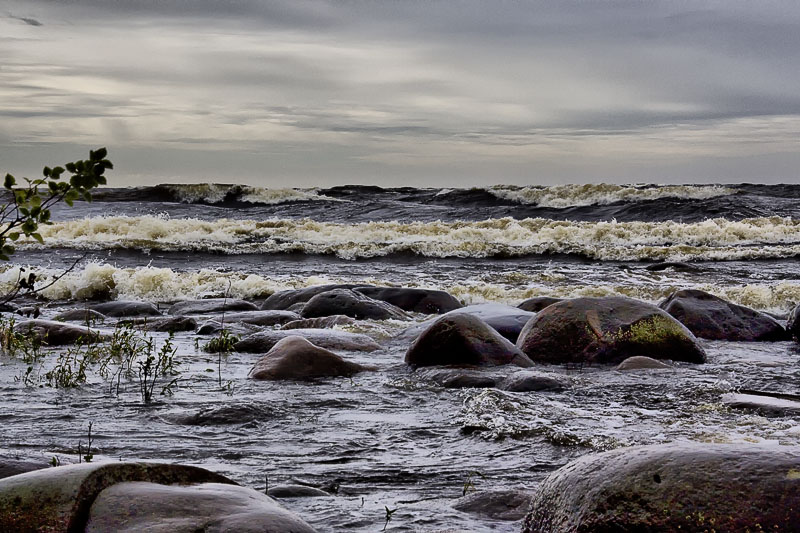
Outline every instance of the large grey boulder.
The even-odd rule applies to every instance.
[[[248,336],[236,343],[234,347],[237,352],[260,353],[266,353],[278,342],[287,337],[297,335],[305,338],[317,346],[331,350],[348,351],[374,351],[380,349],[380,345],[367,335],[351,333],[337,330],[323,329],[294,329],[290,330],[265,330]]]
[[[264,380],[306,380],[325,377],[351,376],[368,368],[355,363],[347,361],[333,352],[316,346],[301,336],[289,336],[276,343],[271,350],[257,361],[249,373],[250,378]]]
[[[467,314],[477,317],[513,343],[517,340],[520,333],[529,320],[537,314],[507,305],[495,303],[486,303],[467,306],[445,314],[442,316],[448,316],[452,314]],[[438,319],[434,318],[411,327],[399,335],[402,340],[412,340],[418,337],[420,333]]]
[[[162,485],[148,482],[123,482],[103,490],[91,506],[88,522],[85,529],[85,533],[138,533],[142,532],[159,533],[231,532],[244,533],[314,533],[314,529],[293,513],[287,510],[268,496],[249,488],[216,483],[207,483],[190,486]]]
[[[303,304],[318,294],[336,289],[351,289],[364,286],[356,284],[329,284],[297,289],[293,289],[276,292],[267,298],[261,305],[261,309],[266,310],[288,310],[289,308],[298,304]]]
[[[462,304],[454,297],[445,291],[428,289],[397,287],[375,287],[361,286],[354,289],[358,292],[374,299],[384,301],[406,311],[429,314],[441,314],[461,308]]]
[[[147,302],[131,301],[112,301],[92,305],[88,308],[103,314],[107,317],[113,317],[117,318],[124,317],[149,316],[158,316],[162,314],[155,305]]]
[[[659,307],[667,312],[688,328],[697,337],[715,340],[744,341],[775,341],[788,340],[790,336],[778,321],[767,315],[746,307],[727,301],[701,290],[688,289],[674,292],[670,296],[660,303]]]
[[[628,531],[644,532],[713,531],[739,532],[752,531],[796,531],[800,520],[800,447],[740,444],[675,443],[671,444],[624,448],[580,458],[551,474],[539,487],[523,526],[522,533],[562,533]]]
[[[226,298],[213,298],[209,299],[184,301],[173,304],[168,310],[168,314],[173,315],[188,315],[205,314],[232,311],[255,311],[259,308],[254,304],[245,300]]]
[[[510,364],[525,367],[533,366],[532,362],[508,340],[480,319],[472,315],[459,313],[449,313],[440,317],[421,333],[406,352],[405,362],[413,366],[452,365],[475,365],[488,366]]]
[[[496,490],[475,492],[467,494],[457,500],[453,507],[459,511],[486,517],[497,520],[514,521],[524,518],[528,510],[534,493],[525,489],[512,489],[508,490]]]
[[[107,335],[96,329],[85,326],[80,326],[61,322],[39,319],[25,321],[18,323],[14,326],[14,331],[21,334],[34,336],[41,340],[44,344],[52,346],[72,344],[79,342],[97,341],[102,339]]]
[[[541,311],[524,327],[516,345],[535,362],[554,364],[589,364],[593,363],[610,364],[618,363],[632,356],[645,356],[656,359],[665,359],[695,363],[703,363],[706,359],[705,352],[691,332],[667,313],[652,305],[628,298],[618,297],[599,298],[576,298],[552,304]]]
[[[372,319],[376,320],[397,319],[407,319],[408,315],[399,308],[383,301],[373,299],[354,290],[338,288],[318,294],[308,300],[300,314],[304,318],[315,318],[336,315],[345,315],[357,319]]]
[[[92,324],[96,322],[101,322],[105,320],[107,316],[93,309],[84,308],[86,309],[73,309],[64,311],[58,314],[54,318],[55,321],[75,321],[87,324]]]
[[[563,299],[554,297],[544,296],[540,296],[527,299],[520,303],[517,307],[526,311],[537,313],[550,305],[563,301]]]

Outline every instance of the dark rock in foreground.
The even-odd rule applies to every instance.
[[[454,297],[445,291],[429,289],[394,287],[375,287],[361,286],[354,290],[371,298],[389,303],[405,311],[429,314],[441,314],[461,308],[462,304]]]
[[[451,365],[495,365],[512,364],[524,367],[534,366],[531,361],[509,341],[477,317],[468,314],[450,313],[442,316],[421,333],[408,350],[405,357],[406,363],[416,366]]]
[[[368,368],[361,365],[347,361],[331,351],[316,346],[301,336],[289,336],[276,343],[271,350],[257,361],[249,374],[250,378],[265,380],[306,380],[325,377],[351,376]]]
[[[4,478],[25,473],[46,468],[49,466],[43,461],[37,461],[29,459],[23,459],[7,455],[5,453],[0,455],[0,478]]]
[[[545,296],[540,296],[527,299],[520,303],[517,307],[522,310],[537,313],[543,309],[555,303],[557,303],[564,300],[562,298],[558,298]]]
[[[216,313],[226,311],[255,311],[259,308],[254,304],[245,300],[226,298],[213,298],[211,299],[182,301],[174,304],[168,309],[168,314],[173,315],[180,315],[203,314]]]
[[[373,351],[381,348],[373,339],[366,335],[333,330],[309,329],[294,329],[292,330],[268,330],[259,332],[246,337],[235,344],[234,349],[239,352],[266,353],[280,340],[287,337],[297,335],[305,338],[317,346],[328,349],[346,351]]]
[[[408,315],[396,306],[380,300],[373,299],[353,290],[340,288],[317,294],[306,303],[301,313],[302,318],[315,318],[336,315],[345,315],[357,319],[371,319],[375,320],[398,319],[407,319]]]
[[[618,363],[629,357],[639,356],[697,363],[705,363],[705,352],[689,330],[665,312],[655,306],[632,299],[619,297],[581,298],[566,300],[547,307],[528,323],[520,335],[517,346],[534,361],[551,364]]]
[[[775,341],[788,340],[789,336],[783,326],[771,317],[746,307],[732,303],[700,290],[688,289],[675,292],[658,305],[688,328],[697,337],[715,340],[744,341]]]
[[[89,308],[102,314],[108,317],[120,318],[125,317],[150,316],[159,316],[162,314],[155,305],[151,303],[135,301],[114,301],[91,305]]]
[[[534,494],[532,491],[517,489],[519,490],[505,490],[483,491],[471,493],[459,498],[453,506],[456,509],[467,513],[485,516],[494,520],[515,521],[524,518],[530,506],[530,502]]]
[[[677,443],[672,444],[626,448],[580,458],[550,475],[539,487],[523,526],[523,533],[563,533],[629,531],[646,532],[695,531],[795,531],[800,521],[800,448],[795,447],[724,444]]]
[[[47,320],[37,319],[18,323],[14,327],[15,332],[36,336],[44,343],[51,346],[72,344],[82,341],[95,341],[104,338],[104,334],[98,330],[87,327]]]

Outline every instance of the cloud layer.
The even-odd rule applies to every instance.
[[[81,156],[88,147],[108,145],[126,184],[184,181],[244,182],[264,186],[307,186],[354,182],[388,185],[472,185],[493,183],[767,181],[798,181],[800,117],[800,7],[791,2],[480,2],[476,0],[403,1],[122,1],[76,0],[55,2],[11,0],[0,21],[0,162],[1,170],[34,173],[43,163]]]

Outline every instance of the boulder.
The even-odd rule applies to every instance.
[[[48,468],[48,464],[42,460],[24,459],[4,454],[0,454],[0,478],[4,478],[46,468]]]
[[[112,462],[108,463],[87,463],[48,468],[0,479],[0,531],[36,531],[61,532],[84,531],[90,508],[96,497],[105,489],[117,483],[129,481],[145,481],[167,485],[172,484],[218,483],[233,485],[233,482],[222,476],[197,467],[151,463],[131,463]]]
[[[593,363],[610,364],[618,363],[629,357],[641,355],[657,359],[666,359],[696,363],[704,363],[706,359],[705,352],[690,331],[667,313],[653,305],[623,297],[606,297],[602,298],[579,298],[562,301],[544,309],[528,323],[520,335],[517,346],[535,362],[554,364],[589,364]]]
[[[196,332],[201,335],[209,335],[216,334],[224,330],[231,334],[239,336],[244,336],[252,334],[260,329],[255,326],[249,324],[239,323],[232,323],[226,320],[224,323],[215,319],[204,321],[197,329]]]
[[[114,301],[91,305],[89,308],[106,316],[115,318],[124,317],[149,316],[159,316],[162,314],[155,305],[151,303],[135,301]]]
[[[313,497],[322,497],[331,496],[331,494],[321,489],[307,485],[291,484],[287,485],[279,485],[268,490],[267,493],[270,497],[277,498],[290,498]]]
[[[305,380],[325,377],[350,376],[367,369],[362,366],[345,360],[336,354],[313,344],[301,336],[289,336],[276,343],[270,351],[259,359],[249,373],[249,377],[256,379],[269,380]]]
[[[508,340],[480,319],[470,314],[449,313],[440,317],[424,330],[408,349],[405,356],[406,363],[415,366],[452,365],[493,365],[512,364],[524,367],[533,366],[532,362]]]
[[[407,319],[408,317],[405,312],[389,303],[373,299],[351,289],[334,289],[315,295],[306,303],[301,313],[302,318],[314,318],[335,315],[345,315],[357,319],[372,319],[376,320],[397,319]]]
[[[515,342],[524,326],[536,313],[525,311],[515,307],[496,303],[487,303],[468,306],[446,313],[442,316],[447,316],[451,314],[467,314],[477,317],[513,343]],[[412,340],[418,337],[421,332],[427,328],[437,319],[435,318],[410,327],[399,336],[403,340]]]
[[[98,330],[90,328],[86,326],[79,326],[62,322],[39,319],[22,321],[14,326],[14,331],[19,333],[36,336],[45,344],[52,346],[72,344],[82,341],[95,341],[104,338],[105,334]]]
[[[514,521],[524,518],[529,508],[534,492],[522,489],[513,489],[511,490],[499,490],[483,491],[470,493],[457,500],[453,507],[463,512],[487,517],[495,520]]]
[[[350,325],[355,323],[355,319],[352,318],[345,315],[331,315],[331,316],[315,318],[294,320],[285,324],[281,328],[282,330],[299,329],[329,329],[339,325]]]
[[[64,322],[75,321],[87,324],[92,324],[96,322],[101,322],[105,320],[107,316],[93,309],[71,309],[57,314],[54,318],[55,321],[60,321]]]
[[[268,297],[263,303],[260,308],[263,310],[287,310],[291,307],[297,304],[304,304],[313,297],[321,293],[336,289],[353,289],[357,287],[363,287],[363,285],[351,284],[328,284],[298,289],[286,290],[275,293]]]
[[[539,487],[523,525],[523,533],[554,533],[630,531],[651,532],[676,531],[794,531],[800,523],[800,447],[740,444],[674,443],[670,444],[624,448],[582,457],[551,474]]]
[[[223,531],[245,533],[283,532],[302,533],[314,533],[314,529],[293,513],[284,508],[270,497],[252,489],[238,486],[215,483],[207,483],[191,486],[164,485],[147,482],[126,482],[117,484],[102,491],[92,505],[85,529],[85,533],[140,533],[194,533],[202,531]]]
[[[772,317],[743,306],[732,303],[700,290],[688,289],[674,292],[658,306],[667,312],[688,328],[697,337],[715,340],[744,341],[773,341],[788,340],[789,336],[783,326]]]
[[[349,351],[374,351],[381,348],[373,339],[366,335],[334,330],[306,329],[295,329],[293,330],[266,330],[248,336],[236,343],[234,347],[237,352],[266,353],[279,341],[287,337],[298,335],[305,338],[318,347],[334,350]]]
[[[462,304],[454,297],[445,291],[428,289],[393,287],[368,287],[362,286],[354,290],[371,298],[389,303],[405,311],[429,314],[441,314],[461,308]]]
[[[169,317],[139,318],[128,321],[121,321],[120,324],[130,324],[135,327],[140,328],[146,331],[169,332],[192,331],[197,330],[197,320],[191,317],[181,316],[167,316]]]
[[[244,300],[227,298],[213,298],[209,299],[184,301],[173,304],[168,310],[168,314],[173,315],[190,315],[216,313],[226,311],[254,311],[259,309],[255,304]]]
[[[674,368],[667,364],[649,357],[641,356],[633,356],[622,361],[614,370],[625,371],[649,369],[667,369]]]
[[[520,303],[517,307],[522,310],[537,313],[550,305],[564,300],[562,298],[558,298],[546,296],[540,296],[527,299]]]
[[[800,341],[800,305],[796,305],[791,312],[788,317],[786,327],[787,332],[796,340]]]
[[[796,417],[800,415],[800,400],[797,396],[787,398],[780,395],[752,394],[744,393],[728,393],[722,395],[721,400],[722,404],[729,408],[754,412],[766,417],[785,417],[787,416]]]
[[[536,391],[559,392],[564,390],[567,386],[567,382],[566,378],[534,370],[523,370],[514,373],[508,376],[496,386],[497,388],[511,392],[532,392]]]
[[[500,379],[496,376],[479,369],[469,368],[464,368],[442,367],[435,366],[419,368],[415,373],[418,378],[430,381],[439,386],[446,388],[456,389],[467,388],[491,388],[495,387]]]

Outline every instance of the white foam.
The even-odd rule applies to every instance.
[[[213,204],[222,202],[229,193],[233,193],[236,200],[247,203],[271,205],[299,201],[333,201],[334,199],[318,194],[318,189],[269,188],[235,185],[228,185],[208,183],[204,184],[179,184],[167,186],[182,203],[194,203],[203,202]]]
[[[58,223],[40,228],[46,246],[86,249],[124,248],[146,250],[216,251],[233,254],[298,252],[316,254],[329,254],[348,259],[377,257],[397,253],[412,253],[429,257],[486,257],[549,254],[573,254],[600,260],[661,260],[670,261],[747,259],[792,257],[800,254],[800,221],[782,217],[754,218],[737,221],[711,219],[696,223],[664,222],[571,222],[537,218],[520,220],[505,218],[474,221],[401,223],[395,221],[348,224],[299,219],[248,220],[220,219],[210,221],[146,215],[90,218]],[[24,243],[20,246],[39,247],[33,243]]]
[[[520,203],[542,207],[561,208],[597,205],[606,205],[621,201],[628,202],[666,198],[695,199],[705,199],[732,194],[736,190],[720,186],[669,185],[648,187],[628,185],[600,184],[587,184],[571,185],[521,187],[500,185],[485,190],[500,198]]]

